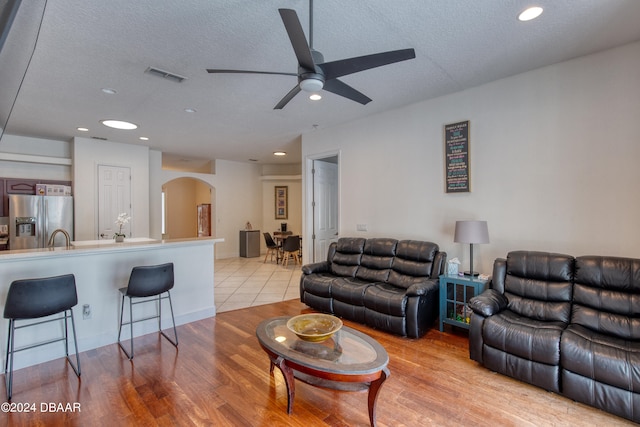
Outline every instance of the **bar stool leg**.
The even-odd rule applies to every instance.
[[[120,323],[119,327],[118,342],[119,345],[124,352],[130,361],[133,357],[133,319],[134,318],[130,317],[130,348],[130,354],[125,348],[121,341],[121,337],[123,322],[123,317],[125,302],[125,297],[124,293],[122,297],[121,310]],[[131,299],[129,299],[129,308],[130,316],[132,316],[132,308]]]
[[[7,400],[10,401],[12,396],[13,363],[14,345],[14,335],[15,329],[14,319],[9,319],[8,337],[7,346],[7,352],[5,360],[5,384],[7,392]]]
[[[76,362],[75,367],[68,353],[67,315],[65,310],[65,347],[66,357],[69,363],[78,377],[82,376],[81,375],[81,369],[78,349],[77,340],[73,310],[69,309],[69,315],[71,319],[71,323],[73,335],[75,352],[76,356]]]
[[[178,345],[177,329],[176,328],[174,315],[172,307],[172,302],[171,300],[170,291],[167,291],[167,292],[171,315],[175,340],[173,340],[166,334],[162,331],[160,321],[161,323],[161,312],[159,309],[159,323],[160,333],[170,342],[175,346],[177,347]],[[159,305],[161,308],[161,303],[159,299]]]

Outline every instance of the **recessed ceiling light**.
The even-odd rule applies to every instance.
[[[150,140],[148,139],[150,138],[143,136],[142,136],[138,138],[141,140],[146,141]]]
[[[285,156],[286,154],[286,152],[282,151],[277,151],[273,153],[276,156]]]
[[[517,18],[521,21],[529,21],[534,19],[538,17],[542,14],[543,10],[543,7],[539,7],[535,6],[537,7],[531,7],[523,11]]]
[[[124,121],[114,120],[102,120],[101,123],[106,126],[109,127],[117,129],[126,130],[132,130],[137,128],[138,126],[136,124]]]
[[[115,94],[117,93],[116,90],[109,88],[101,88],[102,92],[108,94]]]
[[[88,128],[82,127],[78,127],[76,128],[78,131],[87,132],[90,130]]]
[[[197,110],[193,108],[185,108],[184,111],[188,113],[195,113]]]
[[[309,96],[309,99],[315,101],[322,99],[322,96],[320,94],[314,93]]]

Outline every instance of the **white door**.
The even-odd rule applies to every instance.
[[[313,160],[313,229],[314,242],[313,246],[314,250],[313,259],[315,263],[326,259],[328,247],[331,242],[337,241],[338,237],[338,164],[320,160]]]
[[[98,239],[113,239],[114,233],[119,232],[119,227],[114,223],[120,213],[126,213],[131,216],[131,175],[130,168],[101,165],[98,166]],[[122,233],[127,236],[131,236],[131,224],[129,223],[123,226]]]

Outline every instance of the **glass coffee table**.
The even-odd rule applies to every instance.
[[[287,389],[288,399],[287,412],[291,415],[295,393],[295,379],[315,386],[346,391],[368,390],[368,407],[370,424],[375,427],[375,414],[377,397],[382,384],[390,374],[387,366],[389,359],[386,350],[376,341],[365,334],[348,327],[344,326],[331,338],[321,343],[303,341],[287,328],[286,323],[290,317],[278,317],[265,320],[258,325],[256,332],[259,343],[270,358],[270,374],[276,365],[282,372]]]

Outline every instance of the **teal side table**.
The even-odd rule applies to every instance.
[[[442,333],[444,324],[448,324],[464,328],[469,329],[469,321],[471,314],[467,304],[471,298],[481,293],[486,289],[488,281],[468,276],[439,275],[440,311],[440,317],[439,328]]]

